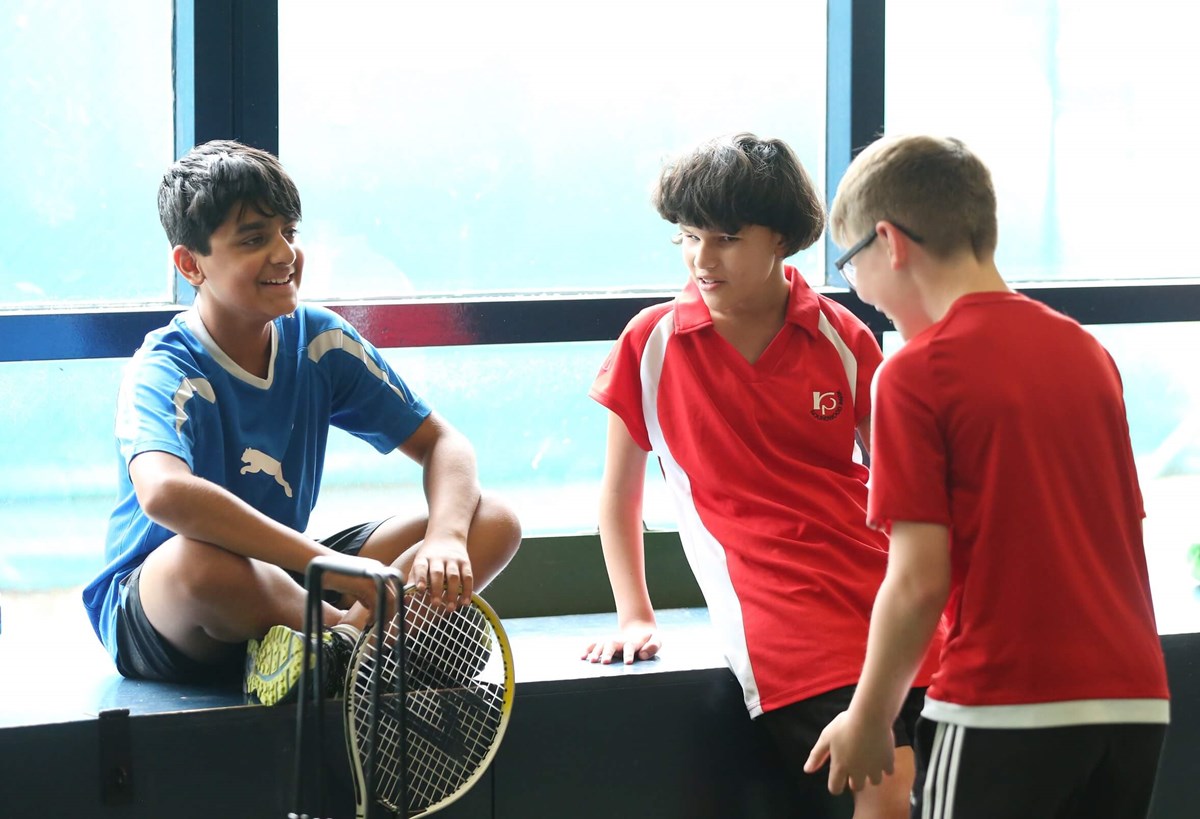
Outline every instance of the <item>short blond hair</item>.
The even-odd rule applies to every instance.
[[[879,220],[893,222],[922,237],[922,246],[932,255],[945,258],[969,246],[978,260],[993,255],[998,239],[995,193],[990,173],[984,162],[959,139],[926,135],[883,137],[866,148],[854,159],[839,185],[830,213],[831,238],[845,248],[864,236]]]

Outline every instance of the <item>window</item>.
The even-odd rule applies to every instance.
[[[99,4],[81,0],[60,0],[56,2],[7,4],[0,26],[0,106],[4,123],[0,135],[0,308],[54,304],[171,301],[172,277],[155,201],[158,182],[172,158],[171,5],[153,0],[125,0]]]
[[[684,280],[677,250],[667,242],[673,231],[650,207],[648,191],[665,153],[725,132],[747,130],[787,139],[819,183],[823,183],[825,32],[824,7],[818,3],[750,4],[736,14],[769,16],[752,37],[729,36],[729,6],[716,0],[619,0],[602,4],[452,0],[433,4],[341,3],[333,15],[327,2],[299,0],[280,5],[280,155],[300,186],[305,212],[302,233],[308,255],[305,286],[309,298],[379,298],[434,294],[642,289],[676,290]],[[793,259],[813,281],[819,281],[824,262],[816,248]]]
[[[962,135],[994,166],[1001,204],[1001,269],[1014,281],[1063,285],[1033,293],[1083,320],[1112,350],[1126,378],[1133,434],[1151,514],[1146,526],[1162,626],[1183,630],[1195,607],[1177,556],[1200,536],[1161,510],[1184,508],[1199,466],[1194,449],[1195,383],[1165,350],[1195,350],[1200,286],[1148,279],[1195,276],[1184,242],[1199,207],[1183,193],[1197,186],[1197,169],[1173,156],[1199,67],[1177,2],[1150,0],[1140,5],[1028,0],[983,6],[936,0],[742,5],[735,14],[764,21],[752,39],[730,36],[730,6],[710,0],[621,0],[601,5],[453,0],[419,7],[385,2],[206,4],[154,1],[23,3],[0,22],[0,118],[0,450],[0,551],[0,589],[81,584],[94,572],[115,484],[111,431],[119,368],[146,331],[162,323],[175,297],[153,193],[177,143],[230,135],[279,151],[305,197],[306,296],[314,301],[363,300],[396,308],[450,303],[451,310],[503,292],[492,326],[463,344],[437,328],[395,330],[411,346],[386,351],[400,373],[476,443],[483,482],[516,501],[530,534],[594,532],[594,495],[603,460],[604,411],[585,394],[611,340],[562,328],[593,312],[592,298],[669,297],[684,280],[671,229],[648,205],[648,188],[665,153],[725,131],[751,130],[788,139],[821,186],[831,188],[850,151],[879,131],[925,129]],[[401,456],[379,457],[355,439],[334,436],[314,532],[380,509],[375,499],[418,492],[418,473]],[[523,307],[559,294],[567,322],[513,339],[494,329],[528,322]],[[654,464],[648,470],[647,525],[673,526]],[[819,246],[792,258],[810,281],[821,282],[827,263]],[[53,518],[61,524],[51,538],[25,521]],[[886,49],[875,16],[886,8]]]
[[[1128,279],[1196,276],[1189,235],[1200,214],[1200,202],[1191,194],[1200,182],[1200,167],[1179,140],[1192,129],[1189,101],[1196,97],[1200,57],[1192,38],[1195,11],[1172,0],[1148,0],[1138,4],[1088,2],[1084,0],[1019,0],[979,5],[943,0],[891,0],[887,3],[886,122],[889,131],[930,131],[964,138],[993,169],[1000,210],[999,267],[1010,281]]]
[[[416,348],[384,351],[387,359],[406,382],[472,441],[477,455],[481,482],[486,490],[500,491],[519,513],[527,537],[595,532],[597,528],[598,485],[603,466],[607,411],[586,395],[611,342],[602,342]],[[321,501],[309,525],[314,532],[330,533],[356,520],[377,516],[384,510],[409,511],[421,496],[420,473],[416,466],[397,453],[383,459],[361,441],[339,431],[331,437]],[[645,522],[653,528],[674,528],[674,521],[657,464],[648,465]]]
[[[458,294],[652,290],[670,294],[682,286],[685,275],[678,249],[668,241],[675,231],[649,205],[649,188],[667,152],[734,129],[786,138],[817,180],[823,173],[825,36],[824,9],[814,4],[764,5],[775,20],[755,38],[727,38],[725,3],[660,0],[589,5],[457,0],[417,7],[365,2],[343,3],[332,16],[327,3],[305,0],[280,6],[280,152],[304,199],[305,290],[308,298],[346,299]],[[611,342],[395,351],[398,373],[415,383],[430,377],[426,398],[473,440],[480,460],[481,480],[515,502],[530,533],[596,531],[596,492],[603,464],[606,413],[586,393]],[[328,465],[326,487],[357,484],[376,469],[356,446]],[[656,466],[648,471],[647,524],[673,525]],[[824,262],[819,246],[789,259],[814,283],[822,280]],[[340,507],[337,492],[321,508]]]

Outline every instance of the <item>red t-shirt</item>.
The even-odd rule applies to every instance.
[[[751,716],[857,682],[863,661],[871,606],[886,569],[886,536],[865,526],[867,468],[854,460],[856,425],[870,413],[870,380],[883,355],[870,331],[846,309],[812,291],[794,268],[786,268],[791,288],[785,326],[753,366],[714,330],[710,313],[692,282],[673,302],[647,308],[630,322],[604,364],[590,395],[621,418],[636,442],[659,457],[674,502],[683,547],[706,600],[724,652],[742,686]]]
[[[869,521],[886,529],[894,521],[929,522],[950,526],[951,591],[946,612],[950,627],[926,705],[925,715],[940,721],[985,727],[1028,727],[1107,722],[1166,722],[1168,696],[1163,658],[1154,619],[1142,539],[1143,507],[1131,448],[1119,373],[1107,352],[1077,323],[1020,294],[988,291],[959,298],[941,321],[914,338],[880,368],[875,386]]]

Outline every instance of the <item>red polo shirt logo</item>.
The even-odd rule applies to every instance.
[[[817,419],[823,421],[830,421],[836,419],[842,411],[843,407],[842,391],[838,390],[826,392],[813,391],[813,405],[811,413]]]

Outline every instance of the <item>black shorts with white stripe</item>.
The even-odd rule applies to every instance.
[[[911,819],[1143,819],[1147,814],[1166,728],[1163,724],[1104,724],[1024,729],[976,728],[932,721],[922,717],[916,725],[916,772]]]

